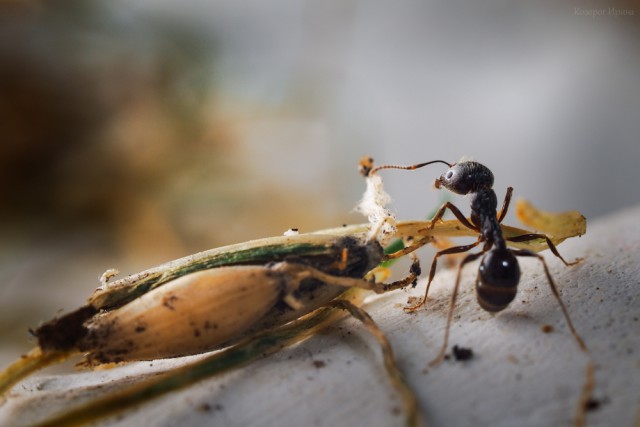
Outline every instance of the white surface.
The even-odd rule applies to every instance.
[[[588,358],[578,349],[550,292],[539,263],[533,260],[521,261],[523,273],[518,296],[510,307],[495,317],[481,310],[476,303],[472,285],[477,264],[470,265],[465,276],[449,343],[472,348],[476,356],[468,362],[445,361],[440,367],[424,372],[428,361],[435,356],[441,341],[454,270],[443,270],[437,274],[428,311],[407,315],[401,309],[409,295],[419,296],[425,288],[385,295],[367,309],[390,338],[400,366],[417,393],[430,426],[512,426],[571,425],[575,407],[584,379],[584,369]],[[138,426],[191,426],[214,425],[237,426],[318,426],[357,425],[380,426],[401,425],[400,403],[384,372],[378,347],[357,322],[349,319],[304,343],[218,378],[211,379],[103,422],[97,425]],[[640,313],[638,306],[640,243],[640,206],[589,224],[587,235],[563,243],[558,249],[566,258],[585,257],[580,265],[567,268],[545,251],[550,268],[578,331],[586,342],[597,365],[595,398],[602,404],[587,415],[588,426],[631,426],[638,422],[640,397]],[[15,387],[7,403],[0,408],[0,425],[14,425],[30,422],[117,386],[137,380],[139,373],[184,363],[184,359],[131,365],[116,370],[58,376],[45,375],[30,379]],[[92,391],[80,391],[72,402],[64,394],[83,385],[95,385]],[[554,332],[546,334],[541,331],[542,324],[553,325]],[[313,361],[324,361],[325,367],[316,368]]]

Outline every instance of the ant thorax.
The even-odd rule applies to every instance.
[[[495,193],[492,189],[483,189],[479,191],[471,194],[470,207],[471,205],[471,220],[479,229],[485,241],[498,247],[506,247],[501,229],[496,216],[497,210],[497,197]]]

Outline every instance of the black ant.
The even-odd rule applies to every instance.
[[[443,344],[437,357],[431,363],[432,367],[443,360],[448,341],[450,327],[463,267],[482,256],[475,284],[478,303],[486,311],[497,312],[506,308],[515,298],[521,273],[516,256],[535,257],[542,262],[551,290],[562,310],[572,334],[582,350],[586,352],[586,346],[574,328],[566,308],[561,299],[543,256],[529,250],[508,248],[506,242],[523,242],[538,239],[545,239],[550,250],[567,266],[573,265],[581,261],[568,262],[560,255],[552,241],[544,234],[531,233],[513,237],[504,238],[500,224],[506,215],[513,191],[513,187],[508,187],[501,210],[497,212],[497,197],[493,188],[494,176],[490,169],[476,161],[465,161],[451,164],[441,160],[437,160],[409,166],[385,165],[374,168],[372,166],[365,171],[369,177],[382,169],[394,169],[415,170],[434,163],[444,163],[450,168],[435,181],[435,188],[443,187],[456,194],[471,196],[471,213],[469,221],[456,206],[449,202],[443,204],[432,219],[429,228],[433,228],[437,221],[441,221],[448,208],[464,226],[479,233],[477,241],[471,244],[447,248],[436,253],[433,260],[424,297],[416,306],[406,308],[407,311],[413,311],[425,305],[430,285],[434,277],[439,256],[466,252],[483,242],[482,252],[467,255],[460,263],[451,298]],[[418,248],[419,244],[401,251],[403,255]]]

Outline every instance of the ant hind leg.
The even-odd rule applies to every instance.
[[[549,285],[554,296],[560,306],[571,332],[579,346],[582,350],[586,352],[587,348],[584,342],[577,332],[572,322],[567,309],[562,300],[544,258],[540,255],[534,252],[527,250],[511,250],[514,255],[519,256],[535,257],[540,260],[544,268],[545,273],[547,277]]]
[[[518,236],[512,237],[507,238],[506,240],[512,242],[524,242],[539,239],[545,239],[547,244],[549,248],[555,256],[559,258],[566,266],[572,266],[577,264],[582,261],[582,258],[578,258],[571,262],[567,262],[559,253],[556,247],[548,236],[544,234],[532,233]]]

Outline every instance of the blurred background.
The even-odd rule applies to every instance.
[[[306,231],[365,221],[352,211],[365,186],[356,169],[360,156],[372,155],[378,163],[408,164],[436,159],[454,162],[466,155],[492,168],[499,200],[508,185],[546,211],[580,210],[591,221],[640,201],[640,42],[640,9],[635,2],[619,0],[544,2],[393,1],[303,0],[272,1],[64,0],[55,1],[17,0],[0,3],[0,360],[3,365],[30,347],[26,330],[58,312],[80,306],[94,289],[103,270],[116,266],[124,275],[204,249],[279,234],[294,226]],[[442,201],[432,182],[444,169],[436,165],[416,172],[387,171],[385,181],[400,219],[422,219]],[[452,199],[466,212],[465,199]]]

